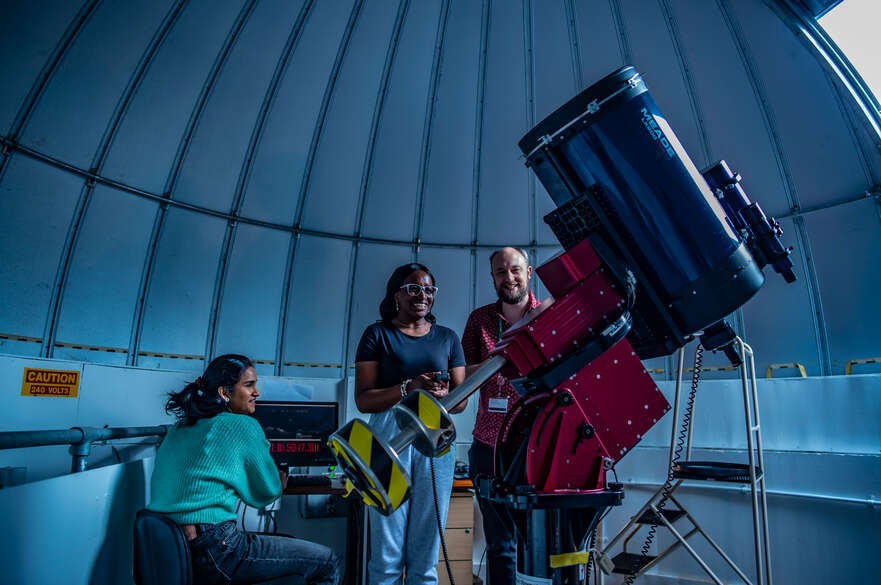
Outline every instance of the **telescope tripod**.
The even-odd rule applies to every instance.
[[[697,349],[691,393],[677,438],[684,356],[684,348],[679,348],[667,481],[648,500],[602,551],[604,555],[623,539],[623,551],[613,558],[614,572],[629,575],[629,582],[645,572],[679,547],[684,548],[716,584],[723,585],[723,582],[687,541],[693,536],[699,533],[747,585],[754,584],[714,540],[707,533],[674,494],[685,480],[719,481],[746,484],[750,485],[756,577],[756,585],[772,585],[770,549],[763,455],[753,349],[737,336],[734,344],[743,360],[739,368],[742,386],[748,457],[748,465],[706,461],[691,461],[694,398],[700,374],[701,346]],[[650,534],[643,549],[647,550],[656,528],[663,527],[671,532],[674,542],[655,556],[627,552],[627,545],[643,525],[651,525]],[[692,525],[684,534],[673,525],[683,517]],[[680,460],[683,444],[685,438],[685,460]]]
[[[620,484],[611,485],[609,489],[590,493],[581,492],[550,494],[515,492],[502,493],[495,491],[490,480],[482,479],[478,483],[478,489],[481,495],[506,506],[516,527],[518,538],[518,583],[549,585],[579,585],[586,582],[595,531],[604,514],[610,507],[620,505],[623,495]]]

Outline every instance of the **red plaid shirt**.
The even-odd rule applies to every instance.
[[[501,337],[501,333],[514,324],[507,321],[502,313],[502,300],[495,302],[476,309],[470,314],[462,336],[462,343],[466,364],[471,365],[480,363],[487,359],[489,354]],[[498,412],[488,412],[489,398],[507,398],[509,410],[519,396],[506,378],[500,374],[496,374],[480,388],[478,411],[473,432],[474,438],[488,445],[494,445],[505,414]],[[529,290],[529,300],[528,311],[541,304]]]

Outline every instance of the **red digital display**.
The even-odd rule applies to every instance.
[[[271,453],[314,454],[318,454],[321,446],[321,440],[295,440],[285,441],[283,440],[271,442]]]

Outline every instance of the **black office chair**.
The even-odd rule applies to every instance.
[[[134,580],[137,585],[192,585],[192,571],[189,547],[183,531],[178,524],[165,515],[142,509],[137,513],[134,525],[134,563],[133,572]]]

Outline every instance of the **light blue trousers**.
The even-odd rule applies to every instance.
[[[368,585],[400,585],[406,567],[406,585],[434,585],[438,582],[436,568],[440,543],[435,510],[430,461],[411,446],[399,454],[403,466],[410,476],[411,488],[409,500],[390,516],[384,516],[369,506],[370,558],[368,565]],[[442,525],[445,526],[455,465],[455,449],[434,461],[438,504]],[[371,415],[370,424],[376,434],[387,439],[397,434],[399,430],[390,411]]]

